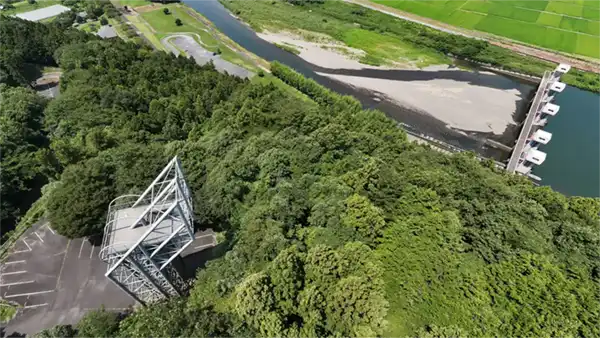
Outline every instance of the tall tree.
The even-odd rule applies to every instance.
[[[49,145],[45,134],[42,130],[43,120],[43,111],[46,105],[46,100],[37,95],[33,91],[23,88],[12,88],[0,83],[0,126],[1,168],[1,197],[0,220],[6,229],[10,230],[16,219],[24,214],[32,203],[39,197],[39,190],[46,181],[43,157],[45,156],[43,149]]]

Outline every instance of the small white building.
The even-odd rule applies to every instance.
[[[568,72],[571,68],[571,66],[570,65],[561,63],[561,64],[558,65],[555,70],[556,73],[560,73],[560,75],[562,75]]]
[[[548,103],[543,107],[542,112],[543,114],[552,115],[550,116],[555,116],[558,112],[560,108],[560,106],[552,103]]]
[[[521,160],[521,163],[517,166],[516,171],[524,175],[529,175],[533,168],[533,165],[539,165],[543,164],[546,158],[547,154],[543,152],[536,149],[530,149],[525,155],[524,159]]]
[[[533,134],[532,139],[533,141],[545,145],[549,143],[552,137],[552,133],[545,131],[541,129],[539,129]]]
[[[560,93],[561,92],[565,89],[566,85],[566,84],[559,81],[556,81],[551,84],[549,89],[556,92]]]
[[[525,161],[532,163],[536,165],[540,165],[543,164],[546,158],[547,154],[544,152],[540,151],[536,149],[531,149],[526,155],[525,159],[527,160]]]

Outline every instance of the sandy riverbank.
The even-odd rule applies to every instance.
[[[298,49],[302,58],[320,68],[316,70],[318,74],[358,87],[381,93],[398,104],[422,111],[443,122],[453,129],[499,135],[503,133],[509,125],[514,125],[513,116],[526,88],[520,87],[513,81],[490,72],[474,72],[462,70],[445,65],[428,67],[422,70],[375,67],[361,64],[358,60],[365,52],[344,46],[336,42],[326,41],[311,42],[303,40],[300,36],[285,32],[274,33],[266,32],[258,35],[271,43],[285,44]]]

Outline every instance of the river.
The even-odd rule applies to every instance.
[[[305,76],[313,79],[322,85],[339,93],[352,96],[358,99],[366,109],[379,109],[392,119],[405,123],[415,130],[460,148],[472,150],[485,156],[501,161],[505,160],[509,156],[506,152],[486,145],[483,138],[495,138],[485,133],[481,134],[475,132],[467,133],[461,130],[448,128],[446,123],[422,111],[401,106],[380,93],[349,85],[316,73],[338,74],[341,70],[326,69],[314,65],[291,53],[287,52],[257,36],[253,30],[232,16],[228,10],[216,0],[183,0],[186,4],[205,16],[223,33],[247,50],[268,61],[278,61],[294,69]],[[393,75],[395,79],[406,81],[424,80],[424,76],[430,79],[434,76],[438,79],[452,80],[466,84],[476,83],[478,86],[504,89],[514,89],[521,93],[522,100],[516,103],[517,107],[512,107],[517,117],[523,114],[527,107],[527,99],[531,94],[533,87],[513,80],[507,77],[496,75],[492,76],[470,72],[451,72],[447,71],[427,72],[394,70],[384,74],[379,70],[366,70],[362,71],[352,71],[364,77],[379,78]],[[497,141],[507,144],[512,144],[518,132],[513,126],[508,126],[507,130],[500,136],[495,137]]]
[[[593,197],[600,197],[600,95],[568,86],[562,93],[556,94],[554,103],[559,105],[560,109],[557,115],[549,119],[549,124],[543,129],[553,134],[551,141],[539,149],[547,153],[547,158],[542,165],[534,169],[534,174],[542,177],[542,184],[550,185],[554,189],[568,195],[575,195]]]
[[[509,145],[515,139],[518,128],[509,126],[501,137],[493,137],[471,133],[466,133],[448,128],[446,124],[422,112],[401,106],[372,91],[348,85],[317,74],[323,70],[288,52],[258,37],[254,31],[233,17],[226,8],[216,0],[184,0],[183,2],[208,18],[223,33],[247,50],[268,61],[278,61],[294,69],[305,76],[313,79],[322,85],[339,93],[354,96],[367,108],[378,109],[393,119],[409,125],[420,132],[462,148],[476,151],[485,156],[503,160],[509,155],[505,152],[485,145],[482,138],[489,137]],[[555,189],[569,195],[600,196],[600,163],[599,109],[598,104],[600,97],[593,93],[569,87],[557,97],[556,103],[562,106],[558,115],[551,120],[546,129],[553,133],[553,139],[543,150],[548,153],[548,158],[542,167],[536,169],[535,174],[543,178],[542,184],[550,185]],[[502,76],[489,77],[482,84],[481,76],[473,72],[462,72],[460,76],[449,72],[437,72],[434,76],[494,87],[509,87],[518,90],[522,99],[516,103],[514,115],[516,121],[522,120],[534,88],[519,81]],[[419,74],[419,71],[393,71],[403,82],[430,75]],[[374,73],[373,76],[382,76]]]

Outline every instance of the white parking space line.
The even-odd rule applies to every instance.
[[[78,258],[81,258],[81,255],[83,247],[85,243],[85,241],[87,238],[87,237],[83,239],[82,240],[79,252]]]
[[[43,304],[27,305],[22,308],[26,309],[31,308],[35,308],[48,305],[48,303],[43,303]]]
[[[27,281],[11,283],[4,284],[0,284],[0,287],[10,286],[15,285],[28,284],[36,282],[33,280],[29,281]]]
[[[57,280],[55,288],[58,289],[60,282],[62,273],[65,263],[68,253],[69,245],[70,247],[71,240],[69,239],[66,246],[65,251],[59,272],[58,277],[57,275]]]
[[[4,298],[12,298],[16,297],[33,295],[53,292],[56,290],[47,290],[45,291],[41,291],[29,293],[18,294],[10,295],[6,295],[6,292]]]
[[[3,264],[7,265],[12,264],[16,264],[25,262],[25,260],[20,260],[16,261],[6,262]]]
[[[28,271],[26,271],[22,270],[24,271],[8,272],[4,272],[0,274],[0,276],[3,276],[17,274],[25,273]]]
[[[17,254],[26,252],[30,252],[32,250],[20,250],[12,252],[12,254]]]
[[[43,240],[40,236],[36,231],[34,231],[35,235],[39,238],[42,243],[45,242]]]
[[[50,227],[49,223],[46,223],[45,225],[48,229],[49,230],[55,235],[56,235],[55,231]]]
[[[89,258],[92,259],[93,253],[95,248],[96,247],[92,246],[92,250],[91,250]]]
[[[22,240],[25,244],[29,250],[30,252],[32,250],[30,246],[25,240],[24,237]]]

